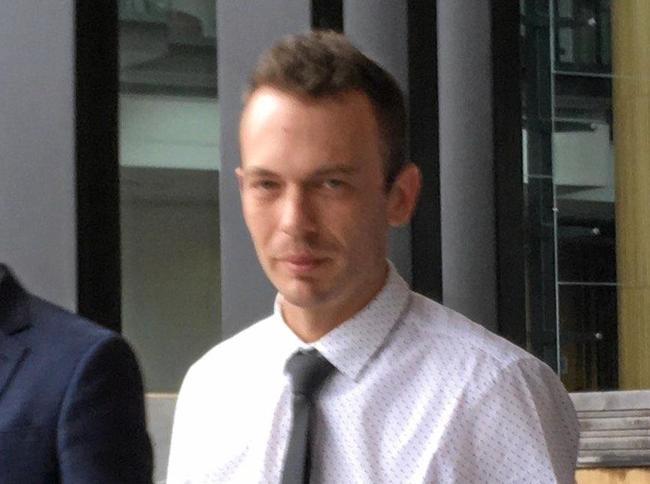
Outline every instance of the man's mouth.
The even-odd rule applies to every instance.
[[[298,275],[308,273],[316,269],[326,261],[326,258],[313,256],[314,255],[300,254],[295,255],[290,255],[279,258],[280,261],[287,266],[290,271]]]

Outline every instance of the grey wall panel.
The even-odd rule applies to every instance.
[[[222,337],[226,339],[271,312],[275,292],[263,273],[257,261],[250,238],[244,224],[234,170],[239,164],[238,125],[241,106],[241,94],[249,74],[259,54],[282,35],[307,30],[310,26],[311,11],[309,2],[298,0],[253,1],[221,0],[217,3],[218,59],[218,83],[221,123],[220,128],[220,148],[221,164],[220,189],[220,205],[222,269]]]
[[[439,0],[437,4],[438,26],[438,54],[440,137],[440,166],[443,302],[491,329],[496,330],[496,283],[494,189],[492,132],[490,22],[490,1],[460,0],[452,2]]]
[[[74,174],[74,4],[72,0],[41,1],[37,0],[0,2],[0,117],[0,259],[12,266],[19,277],[32,292],[70,309],[76,309],[76,268]]]
[[[407,0],[376,0],[372,2],[365,0],[345,0],[344,5],[344,32],[364,53],[378,62],[396,78],[402,88],[406,93],[408,85],[408,73],[407,42],[408,38],[407,13]]]
[[[406,94],[408,90],[408,45],[407,0],[378,0],[371,2],[364,0],[345,0],[344,5],[344,31],[357,47],[380,64],[394,76]],[[409,226],[390,231],[389,239],[389,257],[394,263],[402,276],[411,282],[411,234]]]

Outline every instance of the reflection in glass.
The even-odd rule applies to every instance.
[[[123,331],[138,353],[148,392],[177,392],[188,366],[218,341],[220,334],[219,223],[218,194],[218,121],[216,62],[216,13],[214,0],[119,0],[120,77],[119,118],[121,209],[122,308]]]
[[[617,365],[612,363],[617,361],[617,304],[616,289],[614,285],[574,283],[559,283],[559,305],[560,323],[563,339],[561,350],[564,383],[574,391],[597,389],[602,390],[612,390],[618,388],[618,376]]]

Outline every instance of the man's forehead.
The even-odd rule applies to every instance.
[[[348,89],[323,95],[315,96],[301,92],[288,90],[270,85],[263,85],[258,87],[247,96],[242,108],[242,115],[247,111],[251,104],[255,104],[256,114],[258,110],[271,109],[276,106],[282,100],[290,100],[297,104],[308,105],[335,104],[343,105],[360,102],[367,103],[372,110],[372,103],[366,93],[360,90],[354,89]]]
[[[379,125],[370,99],[362,92],[350,90],[334,96],[310,97],[285,91],[264,85],[254,92],[241,113],[239,129],[240,139],[244,132],[249,133],[253,130],[275,126],[279,122],[294,129],[300,129],[306,125],[294,122],[296,116],[300,116],[303,121],[313,123],[322,127],[322,132],[328,128],[320,123],[326,124],[332,130],[332,122],[342,131],[340,135],[344,137],[349,134],[351,128],[362,126],[375,132],[379,132]]]
[[[288,93],[269,87],[264,86],[255,90],[255,91],[251,93],[243,108],[242,113],[245,113],[254,105],[256,112],[260,111],[262,112],[271,110],[276,107],[280,100],[284,98],[293,98],[296,96],[292,96]]]
[[[341,97],[307,98],[264,85],[252,94],[242,115],[239,132],[240,150],[243,167],[252,169],[257,167],[287,174],[286,170],[300,171],[300,178],[316,176],[330,172],[349,174],[359,170],[358,164],[365,164],[365,159],[374,162],[377,157],[383,168],[379,128],[370,103],[365,94],[349,91]]]
[[[352,175],[359,172],[359,167],[348,163],[328,162],[326,161],[311,168],[310,173],[311,176],[325,176],[337,174],[340,175]],[[280,174],[277,171],[271,168],[255,164],[248,166],[244,164],[241,168],[246,176],[277,176]]]

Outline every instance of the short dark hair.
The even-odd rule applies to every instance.
[[[249,81],[249,86],[244,95],[245,103],[258,88],[270,87],[289,93],[316,99],[336,96],[349,91],[358,91],[366,95],[370,101],[378,124],[383,144],[386,186],[390,187],[395,178],[406,163],[406,111],[403,94],[394,78],[384,69],[353,46],[345,36],[336,32],[320,30],[284,37],[261,55]]]

